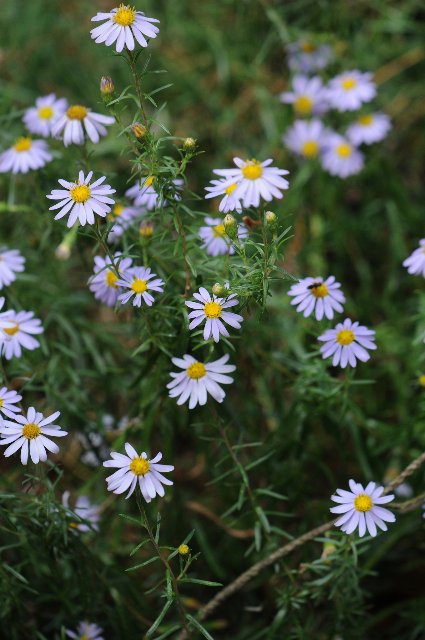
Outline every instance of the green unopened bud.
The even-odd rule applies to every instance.
[[[227,214],[224,219],[223,221],[224,229],[225,227],[225,232],[230,239],[235,239],[237,236],[237,225],[236,220],[234,216],[230,214]]]
[[[266,211],[265,214],[265,221],[268,227],[274,228],[277,224],[277,217],[275,213],[271,211]]]
[[[223,296],[227,291],[225,286],[219,283],[215,283],[212,288],[212,291],[214,295],[219,296]]]
[[[190,137],[189,137],[185,139],[183,143],[183,147],[184,149],[189,151],[194,149],[196,145],[196,141],[194,138]]]
[[[131,130],[136,139],[140,140],[145,137],[147,131],[145,126],[137,122],[131,127]]]

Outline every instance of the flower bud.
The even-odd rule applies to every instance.
[[[188,545],[183,543],[178,547],[178,551],[180,555],[184,556],[188,554],[190,550],[188,546]]]
[[[67,243],[64,241],[59,244],[55,250],[55,257],[60,260],[65,261],[69,259],[71,255],[71,250]]]
[[[149,239],[153,236],[154,228],[152,224],[148,222],[142,222],[139,229],[140,236],[145,239]]]
[[[131,130],[133,134],[136,139],[141,140],[146,135],[146,131],[147,131],[145,126],[137,122],[131,127]]]
[[[196,141],[194,138],[190,137],[189,137],[185,139],[183,143],[183,149],[188,150],[192,150],[194,149],[196,145]]]
[[[100,83],[100,91],[103,96],[111,96],[115,91],[115,87],[112,78],[109,76],[102,76]]]
[[[225,232],[230,239],[235,239],[237,236],[237,225],[236,220],[234,216],[230,214],[227,214],[224,219],[223,221],[224,229],[225,227]]]
[[[218,296],[222,296],[227,293],[226,287],[223,285],[219,283],[215,283],[212,288],[212,291],[214,295]]]
[[[266,211],[265,214],[265,219],[266,225],[271,227],[274,228],[277,224],[277,217],[275,213],[271,211]]]
[[[419,376],[418,380],[419,384],[421,387],[425,387],[425,375],[423,374]]]

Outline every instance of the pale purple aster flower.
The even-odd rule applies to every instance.
[[[370,356],[367,350],[374,350],[377,348],[374,342],[375,338],[375,331],[371,330],[357,322],[353,322],[348,318],[342,323],[338,323],[334,329],[330,329],[325,332],[317,339],[324,343],[320,350],[324,359],[328,358],[332,356],[332,365],[344,368],[348,365],[356,368],[357,360],[364,362],[369,360]]]
[[[214,198],[224,196],[220,202],[219,211],[223,213],[234,211],[238,213],[242,213],[242,206],[240,200],[234,197],[234,192],[238,186],[236,182],[229,184],[229,182],[226,178],[218,180],[211,180],[208,187],[204,190],[208,192],[204,199]]]
[[[165,206],[167,203],[157,192],[152,185],[154,180],[154,176],[147,176],[141,186],[140,182],[136,182],[132,187],[125,192],[126,197],[133,201],[135,206],[144,207],[149,211]],[[180,200],[179,191],[183,188],[184,182],[182,179],[177,179],[173,181],[173,183],[176,189],[175,200]]]
[[[99,12],[91,19],[93,22],[100,21],[105,21],[103,24],[91,30],[91,38],[97,43],[105,43],[106,46],[110,46],[115,43],[116,52],[119,53],[125,48],[132,52],[135,47],[135,39],[141,47],[148,47],[147,38],[155,39],[160,31],[153,23],[159,23],[158,19],[146,17],[144,13],[133,8],[129,5],[122,4],[118,7],[113,9],[109,12]]]
[[[22,357],[22,348],[30,350],[36,349],[40,344],[38,340],[33,337],[33,335],[41,334],[44,330],[39,319],[34,318],[34,312],[22,311],[16,312],[11,310],[7,315],[7,320],[13,325],[8,328],[3,328],[0,334],[0,354],[8,360],[14,357]]]
[[[52,129],[55,124],[63,115],[68,107],[67,100],[63,98],[58,99],[54,93],[37,98],[34,106],[26,110],[23,119],[25,126],[31,133],[39,135],[43,137],[48,137],[52,135]]]
[[[419,243],[419,247],[413,251],[413,253],[407,258],[402,263],[405,268],[407,268],[409,274],[414,275],[422,275],[425,279],[425,239],[421,239]]]
[[[65,630],[66,635],[71,638],[75,640],[105,640],[102,634],[104,630],[96,624],[87,622],[88,621],[83,621],[79,623],[76,632],[68,629]]]
[[[367,144],[367,145],[379,142],[385,138],[391,128],[391,122],[389,116],[383,113],[374,113],[372,114],[364,115],[359,118],[347,128],[346,135],[347,138],[353,145],[358,146],[362,144]]]
[[[26,465],[28,461],[28,453],[34,464],[47,461],[47,454],[46,450],[57,454],[60,448],[47,436],[56,437],[63,437],[67,435],[67,432],[62,430],[60,426],[52,423],[59,417],[60,412],[56,412],[45,418],[43,414],[36,411],[35,407],[30,407],[25,415],[14,415],[13,420],[4,420],[0,430],[2,437],[0,440],[0,446],[7,446],[3,456],[8,457],[20,449],[21,451],[21,464]]]
[[[334,276],[330,276],[325,280],[321,277],[308,277],[301,280],[292,286],[288,292],[288,295],[293,297],[291,304],[296,306],[296,310],[303,313],[304,317],[308,317],[315,312],[316,319],[320,321],[325,316],[329,319],[333,319],[335,313],[342,313],[345,301],[345,297],[340,289],[341,285],[336,281]]]
[[[121,278],[117,280],[116,284],[121,288],[128,289],[125,293],[121,293],[118,297],[118,301],[125,305],[134,295],[134,298],[132,302],[133,306],[141,307],[143,302],[148,306],[153,306],[154,298],[150,292],[152,291],[162,293],[163,289],[164,281],[156,276],[149,267],[132,267],[125,272]]]
[[[4,248],[0,248],[0,290],[5,286],[9,286],[16,278],[16,273],[20,273],[24,271],[25,267],[25,259],[18,250],[12,250]]]
[[[13,417],[14,414],[20,412],[20,407],[14,406],[22,400],[22,396],[18,394],[15,390],[8,390],[7,387],[2,387],[0,390],[0,414],[3,413],[9,417]]]
[[[95,256],[94,261],[94,274],[88,281],[90,290],[94,295],[96,299],[112,308],[117,304],[120,291],[117,284],[118,277],[117,270],[121,275],[125,274],[132,264],[132,259],[123,257],[121,253],[117,252],[114,255],[114,261],[112,262],[109,256],[103,257],[99,256]],[[114,263],[115,269],[113,268]]]
[[[212,337],[215,342],[219,341],[221,335],[229,338],[229,333],[223,323],[225,323],[236,329],[240,329],[243,316],[227,311],[227,309],[239,304],[236,294],[232,294],[225,298],[218,297],[213,294],[211,295],[204,287],[200,287],[199,292],[195,292],[193,295],[198,302],[188,301],[185,304],[192,310],[188,316],[191,321],[189,325],[189,329],[194,329],[205,321],[203,336],[205,341]]]
[[[330,133],[327,137],[325,144],[325,148],[321,156],[321,164],[324,169],[328,171],[331,175],[343,178],[359,173],[364,165],[364,157],[362,153],[345,138],[336,133]]]
[[[351,534],[357,529],[360,537],[364,536],[366,531],[374,538],[377,534],[377,527],[384,531],[387,530],[386,522],[395,522],[395,517],[393,513],[381,506],[394,500],[394,495],[382,495],[384,490],[384,486],[377,486],[375,482],[369,482],[365,488],[360,484],[351,479],[349,483],[351,491],[336,489],[336,495],[331,496],[332,501],[338,503],[338,506],[330,508],[330,512],[338,514],[342,514],[335,522],[336,526],[341,528],[344,533]]]
[[[205,226],[200,227],[198,234],[202,241],[202,248],[205,249],[207,254],[213,257],[224,255],[233,255],[235,252],[232,242],[225,232],[225,228],[222,219],[218,218],[204,217]],[[238,226],[238,238],[240,242],[248,236],[248,230],[246,225],[242,224]]]
[[[176,373],[171,371],[170,375],[174,379],[166,385],[169,390],[169,396],[173,398],[178,397],[177,405],[181,405],[189,400],[189,409],[195,408],[199,402],[201,406],[206,404],[208,393],[219,403],[223,402],[226,395],[219,384],[232,384],[234,379],[226,374],[236,370],[236,366],[227,364],[229,357],[230,356],[226,355],[215,361],[208,363],[204,363],[197,360],[191,355],[186,354],[181,358],[172,358],[172,363],[183,371]]]
[[[158,464],[162,457],[162,453],[158,453],[154,458],[148,459],[144,451],[140,456],[135,449],[127,442],[125,448],[127,455],[111,452],[111,460],[104,461],[103,466],[117,468],[119,469],[106,479],[108,486],[108,490],[116,494],[121,494],[128,490],[127,499],[131,496],[138,484],[144,499],[149,502],[158,495],[162,498],[165,493],[162,485],[171,485],[174,483],[162,474],[175,470],[173,465],[168,465]]]
[[[334,56],[330,46],[322,44],[316,45],[306,40],[300,40],[286,45],[286,50],[288,58],[288,65],[291,70],[298,73],[313,73],[326,67]]]
[[[14,145],[0,155],[0,173],[11,172],[14,174],[24,173],[25,174],[30,170],[36,170],[42,168],[53,159],[48,146],[44,140],[33,140],[29,137],[21,137],[16,140]]]
[[[359,109],[365,103],[369,102],[375,97],[377,92],[372,73],[364,73],[357,70],[351,70],[338,75],[329,82],[327,90],[327,95],[330,106],[340,111],[353,111]]]
[[[313,119],[309,121],[301,120],[296,120],[283,137],[283,142],[286,147],[298,155],[308,159],[317,157],[325,148],[329,133],[321,121],[317,119]]]
[[[327,97],[327,92],[320,77],[314,77],[310,78],[303,75],[298,75],[293,78],[292,91],[284,92],[279,96],[281,102],[285,104],[292,104],[297,116],[303,116],[320,115],[326,112],[329,108]]]
[[[83,533],[93,531],[98,531],[99,527],[98,523],[100,519],[99,505],[93,505],[86,496],[78,496],[73,509],[69,505],[70,491],[65,491],[62,497],[62,503],[65,508],[71,510],[77,517],[77,521],[73,520],[70,524],[70,527]]]
[[[52,127],[52,135],[57,138],[63,135],[63,142],[66,147],[72,144],[83,145],[87,137],[94,144],[98,143],[101,137],[106,136],[107,132],[106,126],[110,126],[115,122],[115,118],[94,112],[86,106],[80,105],[71,105],[61,117],[56,121]]]

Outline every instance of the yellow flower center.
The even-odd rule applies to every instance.
[[[140,235],[143,237],[149,238],[150,237],[153,235],[153,226],[149,224],[145,224],[140,227]]]
[[[14,327],[6,328],[3,329],[3,330],[6,334],[11,336],[17,333],[19,329],[19,324],[17,323],[16,322]]]
[[[137,294],[144,293],[147,289],[148,288],[147,283],[145,280],[139,279],[136,278],[133,282],[131,286],[131,289]]]
[[[226,188],[225,191],[226,195],[231,195],[235,190],[237,186],[237,184],[235,183]]]
[[[0,398],[0,408],[2,408],[4,403],[4,400]]]
[[[327,296],[329,292],[327,287],[325,283],[318,283],[311,285],[310,289],[314,297],[318,298],[322,298]]]
[[[53,107],[49,106],[44,106],[46,107],[40,107],[38,110],[38,115],[40,119],[47,120],[51,119],[54,113]]]
[[[205,304],[204,308],[204,312],[207,317],[210,318],[218,318],[220,317],[222,312],[222,308],[220,304],[214,301]]]
[[[343,346],[347,346],[351,344],[355,339],[355,335],[353,331],[344,329],[344,330],[339,331],[336,337],[336,341],[341,345]]]
[[[420,386],[425,387],[425,375],[423,374],[419,377],[418,381],[420,385]],[[0,400],[0,402],[0,408],[2,405]]]
[[[87,201],[91,196],[91,192],[89,187],[85,185],[78,185],[73,188],[70,191],[71,198],[77,203],[83,203]]]
[[[140,457],[135,457],[137,458],[133,458],[130,464],[130,469],[135,476],[145,475],[150,471],[150,465],[148,460],[144,458]]]
[[[255,160],[250,160],[242,170],[243,176],[247,179],[252,180],[256,180],[260,178],[263,174],[263,169],[262,164]]]
[[[85,634],[84,634],[80,636],[79,640],[90,640],[89,636]]]
[[[186,555],[189,553],[189,549],[188,545],[183,543],[184,544],[179,545],[178,550],[179,554],[182,555]]]
[[[319,146],[317,142],[313,141],[307,141],[303,143],[302,148],[302,152],[304,156],[309,157],[314,157],[318,154]]]
[[[23,152],[27,151],[31,148],[32,144],[32,139],[28,137],[21,137],[16,140],[16,142],[14,146],[15,151],[19,152]]]
[[[206,374],[206,368],[204,364],[199,362],[193,362],[188,368],[186,372],[188,377],[191,379],[199,379],[205,376]]]
[[[123,212],[125,207],[124,206],[120,204],[116,204],[111,212],[113,217],[117,217],[122,215],[122,211]]]
[[[69,107],[67,111],[67,117],[72,120],[83,120],[86,116],[88,112],[87,108],[83,106],[79,105],[74,105],[70,107]]]
[[[314,44],[307,42],[305,42],[301,44],[301,50],[305,53],[312,53],[316,50],[316,46]]]
[[[149,176],[145,181],[144,186],[150,187],[152,185],[154,178],[154,176]]]
[[[357,86],[357,82],[355,78],[350,77],[346,77],[342,82],[342,86],[344,90],[351,90]]]
[[[79,528],[79,524],[75,522],[70,522],[69,525],[70,528],[77,529]],[[82,637],[84,637],[83,635]]]
[[[294,103],[294,108],[297,113],[304,115],[308,115],[312,112],[313,102],[308,96],[302,96],[297,97]]]
[[[350,145],[344,143],[339,145],[338,145],[336,149],[337,154],[342,158],[345,158],[350,157],[351,153],[352,153],[352,149]]]
[[[26,439],[31,440],[36,438],[40,435],[41,431],[40,427],[37,425],[33,423],[28,423],[23,426],[22,434]]]
[[[224,236],[225,232],[225,229],[224,224],[218,224],[213,227],[213,232],[215,237],[220,237]]]
[[[372,115],[368,114],[370,115],[365,115],[360,117],[358,120],[359,124],[363,126],[369,126],[373,123],[374,119]]]
[[[114,16],[114,21],[118,24],[125,27],[132,25],[135,19],[136,15],[136,9],[132,8],[128,5],[121,4],[117,10]]]
[[[354,505],[356,510],[362,512],[366,512],[370,511],[373,506],[373,503],[371,499],[368,495],[363,494],[358,496],[357,496],[354,501]]]
[[[117,288],[116,282],[118,278],[118,276],[113,272],[114,271],[108,270],[105,278],[107,285],[112,288]]]

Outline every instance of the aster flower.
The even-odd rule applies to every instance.
[[[287,294],[293,297],[291,304],[296,306],[296,310],[303,313],[304,317],[308,317],[315,312],[316,319],[320,321],[325,316],[329,319],[333,318],[335,313],[342,313],[345,301],[345,297],[340,290],[341,285],[336,281],[334,276],[330,276],[325,280],[321,277],[314,278],[308,277],[301,280],[292,286]]]
[[[129,5],[122,4],[108,13],[103,12],[99,12],[91,19],[93,22],[106,21],[101,25],[91,30],[91,37],[98,43],[105,43],[106,47],[116,43],[116,52],[119,53],[125,48],[131,51],[135,49],[135,39],[143,48],[148,46],[147,38],[156,38],[160,30],[152,23],[159,23],[159,20],[146,17],[144,13],[133,8]]]
[[[150,211],[165,206],[166,202],[157,192],[153,186],[154,176],[149,176],[144,179],[142,186],[138,181],[129,189],[125,193],[126,197],[133,201],[135,206],[143,207]],[[185,182],[181,179],[175,179],[173,183],[177,191],[174,197],[177,201],[180,199],[178,192]]]
[[[65,112],[68,106],[66,99],[62,98],[58,99],[54,93],[49,94],[49,95],[37,98],[34,106],[26,110],[23,119],[25,126],[31,133],[39,135],[43,137],[48,137],[52,135],[52,127]]]
[[[322,167],[332,175],[344,178],[359,173],[363,167],[364,163],[364,156],[349,140],[336,133],[332,133],[327,136],[324,150],[321,157],[321,161]]]
[[[407,269],[409,274],[414,275],[422,275],[425,279],[425,239],[421,239],[419,243],[419,247],[415,249],[411,255],[403,261],[403,266]]]
[[[330,46],[326,45],[316,45],[309,41],[305,40],[300,40],[286,46],[286,50],[288,58],[288,66],[293,71],[301,73],[312,73],[325,68],[329,63],[332,58],[332,50]]]
[[[19,137],[11,148],[0,154],[0,173],[4,173],[10,171],[14,174],[22,173],[26,174],[30,170],[35,170],[43,167],[52,160],[52,156],[49,150],[47,143],[43,140],[33,140],[29,137]]]
[[[321,121],[317,119],[312,119],[311,121],[297,120],[294,123],[287,131],[283,138],[283,142],[286,147],[295,153],[305,158],[315,158],[324,150],[328,136],[328,132]]]
[[[210,186],[206,188],[207,194],[204,199],[214,198],[224,196],[221,201],[219,207],[219,211],[223,213],[234,211],[241,213],[242,211],[242,206],[239,199],[234,197],[234,193],[237,187],[237,182],[229,184],[229,182],[226,178],[219,180],[214,180],[210,181]]]
[[[19,413],[20,411],[19,407],[14,406],[22,400],[22,396],[13,390],[9,390],[5,387],[0,388],[0,389],[0,412],[9,417],[13,417],[14,413]]]
[[[152,291],[162,293],[163,289],[164,281],[156,276],[149,267],[132,267],[123,274],[122,278],[118,279],[116,283],[118,286],[128,290],[117,297],[122,304],[126,304],[134,295],[134,298],[132,302],[133,306],[142,307],[142,300],[148,306],[153,306],[154,298],[150,292]]]
[[[58,189],[52,190],[51,194],[46,196],[49,199],[61,201],[49,208],[49,210],[59,210],[54,219],[57,220],[69,214],[67,227],[72,227],[77,220],[82,225],[95,223],[95,214],[104,217],[111,211],[111,205],[116,203],[110,196],[116,192],[108,185],[101,184],[106,180],[105,176],[90,184],[93,174],[91,170],[85,178],[84,171],[80,171],[77,182],[68,182],[62,179],[57,180],[64,189]]]
[[[280,199],[283,197],[282,190],[288,189],[289,184],[287,180],[281,177],[288,174],[290,172],[269,166],[274,160],[270,159],[260,162],[254,159],[245,161],[237,157],[233,159],[236,169],[213,170],[213,172],[218,175],[226,178],[228,187],[236,182],[237,186],[232,195],[234,198],[242,201],[244,207],[259,207],[261,198],[268,202],[275,198]]]
[[[146,502],[149,502],[158,495],[163,497],[165,493],[162,485],[172,485],[173,482],[161,474],[175,470],[173,465],[168,465],[158,464],[162,457],[162,453],[158,453],[154,458],[148,459],[144,451],[140,456],[137,452],[129,443],[125,443],[125,450],[127,455],[111,452],[111,460],[104,461],[103,466],[119,468],[119,469],[106,479],[108,486],[108,490],[116,494],[121,494],[128,490],[126,499],[130,497],[138,484],[141,492]]]
[[[76,632],[68,629],[65,630],[66,635],[71,638],[77,640],[105,640],[102,634],[103,633],[103,629],[94,623],[90,623],[86,621],[79,622]]]
[[[33,337],[33,335],[41,334],[44,330],[39,319],[34,318],[34,312],[22,311],[18,312],[12,311],[8,311],[6,319],[12,326],[2,329],[0,336],[0,354],[9,360],[15,357],[21,358],[22,352],[22,348],[30,350],[36,349],[40,344],[38,340]]]
[[[6,329],[10,329],[14,327],[14,322],[10,319],[14,312],[12,311],[8,311],[6,312],[1,312],[0,315],[0,354],[1,352],[1,343],[3,338],[4,340],[4,335],[3,331]],[[0,296],[0,312],[3,307],[5,302],[5,298]]]
[[[121,275],[125,274],[132,264],[132,259],[123,257],[121,253],[117,252],[114,255],[114,261],[112,262],[109,256],[103,257],[99,256],[95,256],[94,261],[94,275],[90,277],[88,282],[90,291],[94,294],[95,298],[106,305],[112,308],[117,304],[120,291],[117,284],[118,277],[117,270]]]
[[[336,495],[331,496],[332,501],[338,503],[338,506],[330,508],[330,512],[338,514],[342,514],[335,522],[336,526],[340,527],[343,532],[347,534],[352,534],[357,528],[360,537],[363,537],[367,531],[374,538],[377,534],[377,526],[385,532],[387,528],[386,522],[394,522],[395,518],[394,514],[380,505],[394,501],[394,495],[382,495],[385,487],[377,486],[375,482],[369,482],[365,488],[360,484],[351,479],[349,482],[350,491],[339,489],[336,490]]]
[[[302,116],[319,115],[324,113],[328,110],[327,91],[323,85],[322,80],[318,77],[314,77],[310,78],[303,75],[298,75],[293,78],[293,86],[292,91],[282,93],[279,97],[281,102],[285,104],[292,104],[297,116]]]
[[[391,128],[391,124],[389,116],[383,113],[374,113],[359,117],[356,121],[347,128],[346,135],[348,139],[353,145],[358,146],[362,144],[372,144],[380,141],[384,139]]]
[[[88,107],[81,105],[72,105],[66,111],[55,123],[52,127],[52,135],[55,137],[63,136],[63,141],[66,148],[69,144],[83,145],[86,138],[89,138],[94,143],[98,143],[101,137],[106,136],[107,132],[106,126],[110,126],[115,122],[115,118],[94,112]]]
[[[93,531],[98,531],[99,529],[98,523],[100,519],[99,505],[93,505],[86,496],[78,496],[75,505],[73,509],[70,508],[69,503],[70,491],[65,491],[62,497],[62,503],[65,508],[72,510],[77,517],[77,521],[73,521],[70,523],[70,527],[83,533]]]
[[[353,111],[359,109],[363,104],[371,101],[376,95],[376,86],[373,81],[373,73],[363,73],[357,70],[351,70],[338,75],[329,82],[327,93],[330,106],[340,111]]]
[[[24,271],[25,259],[18,250],[11,250],[4,248],[0,250],[0,290],[5,286],[9,286],[16,278],[16,273],[20,273]]]
[[[237,329],[241,329],[241,324],[243,317],[237,314],[227,311],[227,309],[239,304],[236,294],[232,294],[225,298],[218,297],[213,294],[211,296],[205,288],[200,287],[198,292],[193,294],[195,298],[198,302],[188,301],[184,304],[192,310],[188,316],[191,321],[189,325],[189,329],[194,329],[205,321],[203,336],[205,341],[212,337],[215,342],[219,341],[221,335],[229,338],[229,334],[223,322]]]
[[[140,225],[139,230],[139,234],[143,239],[147,240],[151,238],[154,232],[154,226],[152,222],[147,221],[143,221]]]
[[[343,323],[338,323],[335,328],[326,331],[317,339],[324,343],[320,350],[324,359],[333,356],[332,365],[335,366],[339,365],[344,369],[348,364],[356,368],[357,359],[363,362],[369,361],[370,356],[367,350],[373,350],[377,348],[374,342],[376,332],[346,318]]]
[[[210,394],[217,402],[221,403],[225,397],[225,393],[220,386],[220,384],[232,384],[233,378],[225,374],[235,371],[236,366],[227,364],[230,356],[226,355],[215,361],[208,363],[204,363],[197,360],[191,355],[186,354],[181,358],[172,358],[173,364],[183,371],[177,373],[171,372],[170,374],[173,379],[167,386],[169,390],[169,396],[173,398],[178,397],[177,404],[181,405],[189,400],[189,409],[195,408],[199,402],[201,406],[206,404],[207,400],[207,395]]]
[[[232,242],[225,232],[225,228],[222,219],[218,218],[205,217],[204,221],[206,226],[200,227],[198,234],[202,241],[202,248],[205,249],[207,254],[213,257],[224,255],[233,255],[235,252]],[[238,239],[241,241],[248,236],[248,228],[244,225],[238,225]]]
[[[142,209],[134,207],[130,207],[120,204],[116,204],[106,218],[110,222],[115,221],[108,235],[108,243],[113,243],[118,241],[131,225],[133,221],[144,213]]]
[[[14,415],[13,420],[4,420],[0,430],[2,437],[0,440],[0,445],[7,446],[3,456],[8,457],[20,449],[21,451],[21,464],[26,465],[28,461],[28,454],[35,465],[41,461],[43,462],[47,460],[47,454],[46,450],[56,454],[60,448],[47,436],[56,437],[63,437],[67,435],[67,432],[62,430],[60,426],[52,423],[59,417],[60,412],[56,412],[45,418],[43,414],[36,411],[35,407],[30,407],[27,412],[27,415]]]

